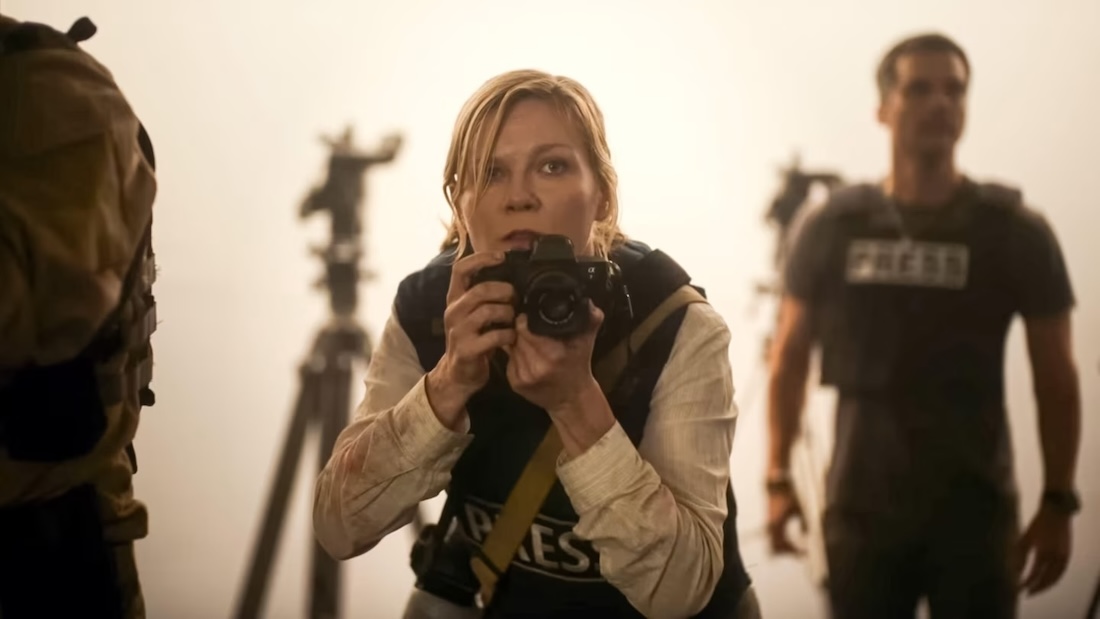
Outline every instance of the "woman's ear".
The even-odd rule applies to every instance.
[[[595,218],[596,222],[601,222],[607,220],[610,215],[610,204],[607,198],[607,193],[605,190],[601,190],[597,195],[598,205]]]

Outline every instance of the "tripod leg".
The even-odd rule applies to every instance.
[[[293,417],[287,432],[275,479],[269,497],[261,531],[254,548],[243,596],[240,598],[236,618],[241,619],[254,619],[258,617],[263,604],[289,502],[302,452],[306,431],[316,405],[317,387],[316,375],[307,369],[302,369],[302,383]]]
[[[1100,579],[1098,579],[1087,613],[1086,619],[1100,619]]]
[[[351,380],[354,357],[348,354],[332,355],[326,365],[320,393],[317,424],[321,430],[319,453],[319,467],[323,468],[330,458],[335,443],[340,433],[348,425],[351,394]],[[310,614],[311,619],[335,619],[339,616],[341,583],[340,564],[334,559],[314,540],[312,556]]]

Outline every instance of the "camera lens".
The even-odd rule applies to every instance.
[[[549,323],[560,324],[568,321],[574,316],[577,300],[576,295],[570,290],[545,291],[539,298],[537,304],[540,318]]]
[[[565,273],[558,271],[546,271],[532,278],[527,295],[527,306],[537,320],[548,326],[559,326],[567,324],[575,319],[579,301],[582,297],[582,291],[576,279]]]

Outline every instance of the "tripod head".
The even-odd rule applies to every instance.
[[[777,269],[781,268],[787,244],[788,233],[800,210],[805,206],[811,191],[816,184],[822,184],[830,191],[844,182],[839,174],[828,171],[806,171],[802,169],[800,155],[797,151],[792,155],[791,162],[785,167],[781,167],[779,171],[783,184],[766,211],[765,219],[778,227],[774,262]]]
[[[785,231],[793,221],[801,208],[805,203],[813,186],[817,183],[821,183],[830,189],[843,183],[842,177],[836,173],[824,171],[809,172],[801,169],[801,155],[797,151],[792,155],[791,162],[785,167],[781,167],[779,171],[783,181],[783,185],[767,210],[766,219],[779,225],[781,230]]]
[[[782,185],[766,210],[765,220],[777,227],[777,235],[773,257],[774,273],[766,280],[755,282],[753,288],[753,307],[762,298],[778,297],[782,293],[781,274],[789,243],[789,232],[800,211],[806,204],[815,185],[822,184],[829,192],[845,182],[839,174],[829,171],[807,171],[802,169],[800,152],[793,152],[789,165],[779,169]]]
[[[352,316],[357,308],[359,280],[370,278],[369,270],[363,278],[358,267],[363,252],[361,244],[362,222],[360,209],[365,196],[365,175],[370,167],[393,161],[402,143],[402,136],[396,133],[385,136],[379,148],[373,151],[360,150],[353,144],[353,129],[349,126],[339,138],[321,137],[330,149],[327,176],[324,183],[314,188],[301,204],[299,214],[302,219],[322,210],[331,214],[331,238],[328,247],[314,247],[313,252],[324,260],[327,274],[316,285],[329,288],[331,309],[337,316]]]

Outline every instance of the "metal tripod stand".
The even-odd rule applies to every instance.
[[[1098,580],[1092,596],[1086,616],[1086,619],[1096,619],[1100,618],[1100,578]]]
[[[312,191],[301,205],[300,216],[304,218],[318,211],[328,211],[331,215],[331,241],[329,246],[313,249],[326,263],[326,275],[316,285],[320,288],[328,288],[332,316],[315,338],[312,348],[299,368],[300,389],[270,492],[262,526],[254,548],[245,586],[239,599],[235,617],[245,619],[258,618],[264,602],[290,498],[307,433],[320,433],[319,466],[323,467],[330,457],[335,441],[348,422],[350,416],[352,376],[369,364],[372,353],[371,340],[356,318],[359,280],[371,277],[359,271],[362,226],[359,209],[364,197],[364,177],[369,167],[392,162],[402,142],[399,135],[388,136],[378,150],[365,153],[354,148],[350,127],[339,140],[325,139],[331,150],[326,182]],[[309,619],[336,619],[340,613],[340,565],[313,540],[312,547],[309,605]]]

